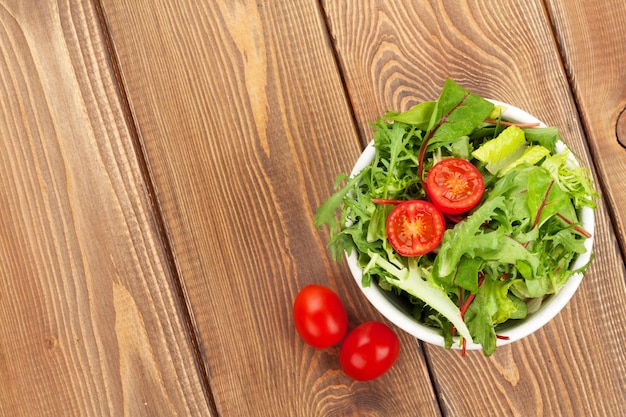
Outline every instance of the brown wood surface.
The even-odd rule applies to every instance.
[[[550,20],[540,3],[521,2],[492,3],[487,7],[480,1],[459,1],[455,7],[439,2],[416,2],[411,6],[389,1],[374,1],[364,7],[362,2],[325,2],[331,33],[336,40],[339,59],[352,100],[360,132],[366,136],[370,130],[368,122],[388,109],[401,111],[424,99],[435,99],[445,78],[450,76],[481,95],[507,102],[528,110],[549,124],[558,126],[566,141],[589,168],[592,164],[587,154],[585,136],[576,115],[577,110],[564,75],[557,47],[551,36]],[[626,414],[624,376],[626,356],[612,335],[625,324],[626,300],[622,259],[605,208],[598,209],[596,237],[597,256],[578,293],[567,309],[535,335],[523,341],[497,350],[491,359],[473,351],[465,360],[431,346],[427,351],[444,415],[464,416],[499,415],[576,415],[584,410],[590,415],[622,415]]]
[[[626,249],[626,193],[624,189],[626,178],[626,88],[626,36],[624,30],[626,26],[626,4],[619,0],[611,0],[601,3],[561,0],[549,0],[548,5],[553,17],[556,37],[563,51],[564,65],[574,94],[598,173],[602,182],[605,199],[609,202],[623,254]],[[621,117],[622,139],[624,146],[617,141],[618,121]]]
[[[171,284],[171,274],[132,140],[128,130],[93,5],[79,2],[60,3],[17,0],[0,3],[0,316],[0,416],[101,416],[210,415],[178,299]]]
[[[105,0],[54,2],[0,0],[0,325],[0,416],[491,416],[626,416],[625,289],[624,264],[619,242],[623,237],[622,149],[616,142],[616,119],[626,104],[624,60],[626,8],[617,0],[597,6],[564,0],[493,2],[475,0],[398,2],[394,1]],[[422,344],[400,332],[402,351],[397,364],[379,380],[360,384],[349,379],[339,369],[337,348],[318,350],[307,347],[294,332],[290,309],[297,291],[309,282],[333,287],[346,303],[351,327],[368,319],[384,320],[363,298],[345,266],[335,263],[326,249],[327,233],[314,228],[311,214],[330,193],[336,174],[349,170],[372,133],[368,123],[388,109],[403,110],[424,99],[434,99],[448,76],[484,96],[512,103],[559,127],[566,141],[597,175],[602,198],[596,214],[595,261],[568,308],[533,336],[497,350],[490,359],[471,351],[467,356]]]
[[[114,39],[123,78],[155,184],[180,277],[185,287],[200,337],[219,414],[223,416],[260,416],[293,415],[413,415],[416,408],[436,414],[437,406],[423,355],[409,337],[402,336],[407,348],[392,373],[370,384],[354,384],[340,372],[336,349],[321,351],[305,347],[295,334],[290,310],[297,291],[307,283],[322,283],[336,289],[348,305],[352,325],[376,316],[360,295],[345,268],[329,260],[325,239],[312,224],[312,213],[331,188],[335,173],[348,169],[361,150],[325,31],[324,21],[315,2],[229,3],[208,4],[106,0],[103,7]],[[405,382],[407,372],[416,376]]]

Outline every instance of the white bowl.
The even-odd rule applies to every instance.
[[[438,330],[419,322],[412,317],[394,293],[383,290],[373,281],[369,287],[362,287],[362,269],[358,264],[356,250],[346,256],[348,265],[354,278],[368,300],[384,316],[398,327],[422,341],[444,347],[444,340]],[[497,346],[505,345],[525,337],[538,330],[556,316],[565,306],[576,292],[583,277],[582,272],[572,275],[558,293],[548,297],[537,311],[528,315],[525,319],[517,321],[512,325],[498,331],[498,335],[504,338],[497,338]],[[570,269],[578,269],[589,262],[592,252],[594,227],[595,223],[593,209],[584,206],[580,214],[583,228],[590,233],[592,237],[586,239],[584,244],[587,251],[577,257]],[[507,120],[519,123],[538,123],[545,128],[544,123],[528,113],[511,105],[493,100],[488,100],[502,107],[502,117]],[[365,149],[353,168],[351,175],[355,175],[372,162],[375,155],[375,151],[372,141]],[[465,349],[470,350],[482,349],[481,344],[468,343]],[[557,152],[562,152],[567,148],[563,142],[558,142],[557,147]],[[460,348],[458,338],[452,348]],[[578,164],[573,155],[572,162]]]

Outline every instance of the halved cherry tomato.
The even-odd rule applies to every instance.
[[[296,329],[304,341],[311,346],[318,348],[324,348],[332,346],[340,342],[346,334],[348,325],[347,313],[343,304],[338,295],[328,288],[320,285],[312,284],[304,287],[298,294],[294,302],[293,312]]]
[[[390,369],[398,357],[400,349],[400,345],[398,337],[388,326],[383,323],[375,321],[371,321],[362,324],[354,328],[348,335],[341,346],[339,357],[341,367],[346,374],[354,379],[361,381],[365,381],[374,379],[380,376]]]
[[[423,255],[432,251],[441,243],[445,229],[445,221],[440,211],[432,203],[422,200],[408,200],[400,203],[392,210],[388,217],[386,224],[386,231],[388,240],[397,253],[404,256],[416,256]]]
[[[477,205],[481,199],[484,193],[484,180],[479,170],[471,163],[465,159],[457,158],[446,158],[434,165],[427,174],[426,183],[426,192],[433,203],[442,212],[448,214],[460,214],[468,211]]]

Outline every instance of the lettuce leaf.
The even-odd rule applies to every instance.
[[[471,154],[477,159],[485,164],[485,168],[492,174],[497,174],[511,164],[518,160],[524,154],[527,144],[523,130],[516,126],[510,126],[505,129],[495,138],[484,143]]]
[[[527,164],[534,165],[540,162],[541,160],[550,155],[550,151],[542,145],[533,145],[526,148],[522,156],[518,159],[508,165],[501,171],[501,175],[505,174],[514,168],[520,165]]]

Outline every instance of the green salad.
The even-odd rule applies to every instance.
[[[536,311],[547,296],[557,293],[574,273],[583,273],[588,264],[572,271],[573,260],[586,251],[584,241],[592,236],[583,227],[579,217],[583,207],[595,208],[597,196],[589,171],[575,163],[567,147],[557,151],[561,138],[557,128],[515,124],[501,118],[501,108],[447,79],[437,101],[423,102],[403,113],[389,112],[373,123],[375,156],[370,164],[354,175],[340,174],[336,182],[337,191],[316,210],[314,220],[317,227],[328,225],[330,233],[329,247],[335,259],[341,261],[343,254],[355,251],[363,271],[362,286],[376,285],[405,299],[415,319],[440,331],[448,349],[454,344],[456,335],[462,347],[471,342],[480,344],[486,356],[494,353],[499,329]]]

